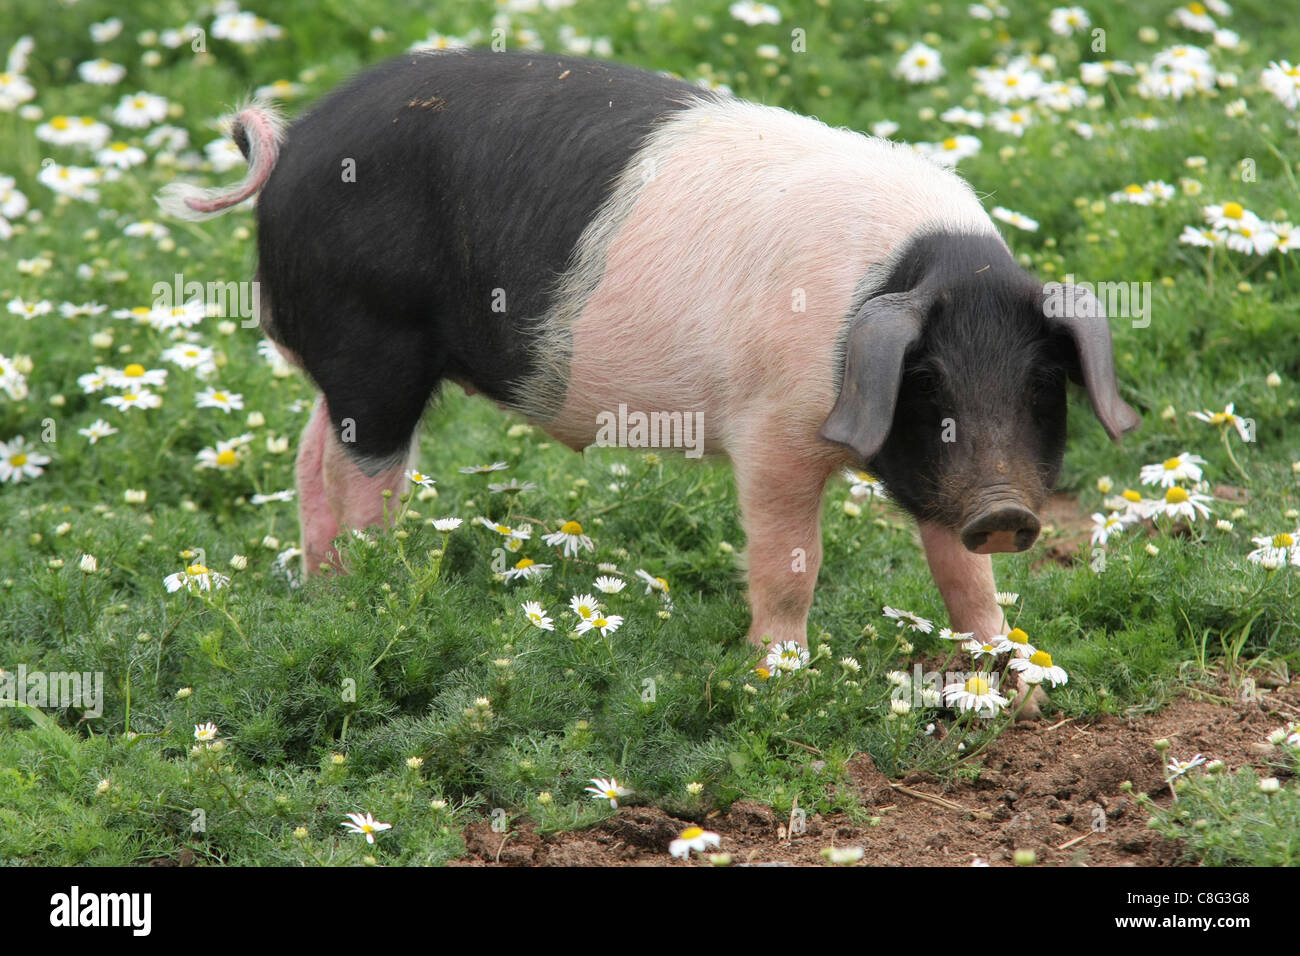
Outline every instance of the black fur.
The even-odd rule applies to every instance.
[[[334,424],[355,421],[354,456],[371,462],[401,455],[432,392],[444,376],[464,381],[496,400],[510,401],[513,386],[532,369],[528,335],[549,306],[555,280],[567,269],[578,237],[608,197],[612,185],[658,120],[708,95],[681,81],[622,66],[540,53],[472,51],[406,55],[364,71],[292,125],[258,204],[260,279],[270,310],[269,335],[297,354],[326,397]],[[492,311],[495,289],[504,290],[506,311]],[[355,161],[355,182],[344,182],[344,160]]]
[[[959,531],[981,504],[1001,496],[1018,494],[1036,512],[1057,481],[1066,443],[1067,377],[1079,378],[1079,362],[1067,336],[1049,331],[1042,312],[1042,285],[1018,266],[996,236],[938,233],[917,236],[901,253],[894,268],[873,295],[925,288],[934,291],[920,341],[907,355],[893,423],[885,443],[868,465],[902,506],[915,516]],[[952,419],[955,442],[942,441],[947,419]]]

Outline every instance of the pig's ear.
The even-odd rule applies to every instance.
[[[842,383],[836,403],[819,431],[819,438],[853,449],[865,463],[874,457],[885,442],[892,424],[907,349],[920,338],[926,309],[914,291],[881,295],[869,300],[853,319],[846,340]]]
[[[1139,415],[1119,397],[1114,364],[1111,332],[1103,306],[1091,291],[1077,286],[1052,284],[1044,288],[1043,311],[1049,329],[1070,336],[1077,352],[1082,378],[1097,417],[1112,440],[1118,441],[1121,435],[1137,427],[1140,422]]]

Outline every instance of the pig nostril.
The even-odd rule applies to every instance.
[[[1031,547],[1040,532],[1040,523],[1032,512],[1020,506],[1007,506],[984,514],[967,524],[961,533],[961,540],[968,550],[981,553],[1024,551]]]
[[[1032,546],[1038,535],[1039,530],[1036,526],[1031,528],[1023,528],[1016,533],[1015,539],[1017,550],[1022,552]]]

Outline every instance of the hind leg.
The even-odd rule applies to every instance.
[[[340,530],[326,493],[323,464],[326,444],[331,435],[332,429],[324,397],[319,397],[301,437],[297,462],[298,501],[304,569],[307,575],[315,573],[326,563],[337,565],[337,556],[330,546]]]

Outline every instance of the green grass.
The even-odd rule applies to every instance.
[[[857,812],[841,771],[852,754],[866,750],[887,773],[970,771],[980,744],[1004,723],[935,741],[922,732],[934,709],[890,717],[888,672],[943,658],[938,638],[911,634],[910,652],[880,609],[887,604],[946,621],[909,519],[886,505],[846,514],[847,484],[832,482],[825,510],[826,554],[810,623],[813,666],[767,683],[753,674],[738,553],[744,545],[726,465],[597,449],[581,458],[451,387],[424,422],[421,469],[437,479],[437,497],[392,503],[399,530],[348,544],[349,575],[294,588],[274,561],[297,537],[296,505],[248,500],[293,485],[293,447],[313,396],[301,376],[276,377],[256,352],[259,332],[203,322],[195,340],[214,349],[218,370],[207,383],[158,359],[170,336],[107,314],[67,319],[55,313],[28,320],[0,313],[0,353],[31,356],[27,397],[0,396],[0,442],[22,435],[52,459],[42,477],[0,488],[0,668],[103,673],[103,715],[0,708],[0,861],[129,865],[182,853],[229,864],[440,862],[461,853],[460,826],[499,807],[553,829],[581,826],[610,813],[583,793],[589,777],[617,776],[642,800],[690,818],[737,799]],[[1257,86],[1268,60],[1296,55],[1300,31],[1278,4],[1240,3],[1228,23],[1250,47],[1214,55],[1240,88],[1178,102],[1138,100],[1124,77],[1071,117],[1110,130],[1087,141],[1044,118],[1021,139],[982,129],[983,150],[959,168],[983,195],[1040,221],[1038,232],[1003,231],[1036,275],[1153,283],[1153,320],[1147,329],[1113,321],[1121,386],[1145,422],[1119,446],[1110,445],[1081,396],[1074,396],[1063,486],[1087,513],[1103,509],[1097,478],[1136,488],[1139,466],[1188,450],[1207,458],[1206,479],[1243,490],[1242,501],[1216,501],[1214,519],[1235,514],[1230,532],[1198,520],[1190,534],[1129,534],[1109,544],[1104,569],[1034,565],[1042,550],[995,559],[1000,587],[1021,593],[1020,625],[1071,674],[1050,700],[1064,716],[1146,712],[1187,686],[1300,657],[1297,574],[1247,562],[1252,538],[1298,525],[1300,259],[1195,250],[1176,241],[1204,204],[1237,200],[1264,218],[1300,218],[1293,114]],[[828,0],[767,26],[746,27],[720,2],[658,8],[607,1],[513,18],[559,50],[561,25],[612,41],[614,59],[724,83],[743,95],[858,129],[891,118],[903,139],[934,141],[958,131],[933,115],[956,103],[987,110],[966,72],[1006,54],[1051,52],[1065,77],[1092,58],[1087,37],[1059,38],[1044,28],[1050,4],[1017,4],[1009,19],[986,25],[954,6]],[[198,151],[217,135],[207,124],[254,87],[285,78],[305,85],[295,111],[351,73],[426,36],[490,29],[491,3],[264,0],[251,8],[285,27],[286,37],[247,49],[210,37],[207,54],[163,49],[148,63],[136,35],[186,23],[190,4],[16,0],[5,29],[37,40],[28,72],[45,119],[60,113],[104,118],[124,92],[161,92]],[[38,141],[34,121],[0,111],[0,175],[13,176],[36,210],[0,248],[0,298],[147,307],[155,281],[244,281],[255,267],[248,211],[200,224],[169,223],[171,242],[122,235],[124,225],[154,216],[151,195],[175,173],[163,157],[102,185],[99,204],[61,200],[36,180],[43,159],[88,166],[85,152]],[[554,529],[572,517],[596,540],[596,554],[564,561],[534,537],[522,553],[556,566],[539,584],[502,584],[493,571],[494,533],[468,522],[478,515]],[[1145,61],[1169,43],[1203,41],[1164,22],[1168,3],[1106,4],[1107,58]],[[79,374],[132,362],[170,370],[162,409],[120,414],[77,387]],[[567,635],[569,595],[590,590],[597,561],[615,563],[631,582],[607,604],[627,622],[609,638]],[[900,51],[922,37],[943,51],[947,78],[913,87],[891,74]],[[234,583],[208,600],[163,588],[198,550]],[[1107,202],[1126,183],[1187,178],[1202,188],[1153,208]],[[1246,445],[1185,414],[1230,403],[1256,422],[1257,441]],[[198,450],[250,430],[256,436],[237,470],[194,470]],[[75,66],[100,54],[129,68],[113,89],[80,83]],[[1228,834],[1190,846],[1208,862],[1263,859]],[[243,393],[242,413],[194,408],[193,396],[208,383]],[[350,810],[394,825],[370,847],[338,826]],[[640,567],[671,582],[671,613],[631,575]],[[536,598],[560,624],[553,633],[528,626],[519,603]],[[126,24],[119,38],[97,47],[88,25],[117,14]],[[215,722],[225,746],[193,752],[195,724]],[[121,430],[92,446],[76,431],[100,416]],[[537,486],[519,495],[489,493],[487,483],[514,478]],[[468,523],[446,538],[423,521],[447,514]],[[458,467],[502,459],[509,471],[462,476]],[[1168,124],[1150,133],[1120,125],[1141,112]],[[808,53],[788,53],[792,28],[806,30]],[[1250,111],[1232,119],[1223,106],[1240,94]],[[114,126],[114,135],[139,146],[144,133]],[[1257,180],[1240,181],[1242,159],[1255,159]],[[288,451],[269,451],[267,437],[289,437]],[[779,60],[759,56],[759,44],[779,45]],[[97,557],[97,572],[79,570],[82,553]]]

